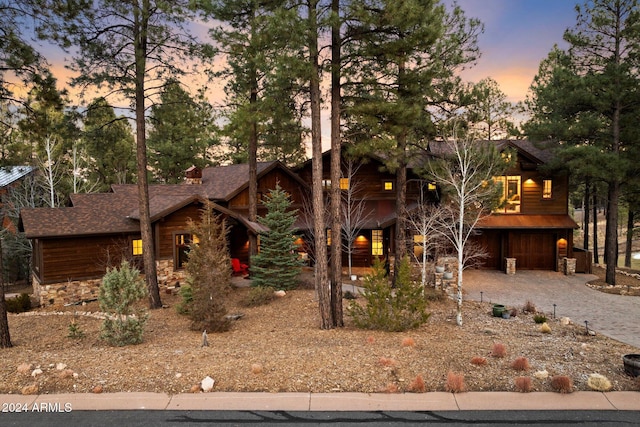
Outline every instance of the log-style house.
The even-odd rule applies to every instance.
[[[97,287],[108,266],[116,265],[124,258],[134,261],[142,268],[137,189],[136,185],[114,185],[110,193],[72,195],[70,207],[22,209],[19,227],[33,243],[33,286],[43,304],[71,302],[95,297]],[[560,261],[566,257],[574,257],[573,230],[578,227],[568,213],[568,179],[567,175],[549,176],[540,171],[550,154],[525,141],[498,141],[498,147],[515,149],[518,157],[514,167],[502,177],[495,177],[503,182],[506,204],[500,212],[494,212],[479,224],[476,239],[489,253],[483,268],[505,270],[505,258],[515,259],[518,269],[558,270]],[[181,278],[180,274],[192,238],[188,230],[188,220],[197,220],[205,199],[211,201],[230,227],[228,240],[230,256],[248,265],[248,235],[262,231],[261,225],[248,220],[248,164],[189,169],[183,184],[150,186],[150,207],[160,283],[170,285]],[[373,156],[354,164],[355,173],[349,174],[346,162],[340,184],[344,194],[352,189],[356,203],[362,201],[364,207],[352,255],[353,266],[370,266],[376,257],[384,258],[393,253],[396,219],[396,188],[395,175],[386,170],[381,158]],[[267,213],[260,201],[277,183],[292,196],[293,208],[299,211],[298,227],[302,235],[300,252],[309,251],[311,224],[304,201],[309,198],[311,183],[311,161],[294,171],[278,162],[258,163],[259,216]],[[421,197],[437,204],[438,190],[434,183],[425,182],[408,168],[407,206],[410,211]],[[330,188],[330,157],[328,152],[323,155],[324,187]],[[407,229],[409,246],[413,245],[415,233]],[[421,251],[417,245],[407,250]],[[346,253],[342,262],[346,267]]]
[[[68,303],[95,297],[98,284],[109,266],[118,265],[123,258],[131,260],[142,270],[142,246],[139,223],[138,190],[136,185],[114,185],[110,193],[73,194],[71,198],[71,206],[62,208],[28,208],[21,211],[20,228],[33,243],[32,267],[34,292],[39,296],[41,303]],[[248,262],[248,233],[257,233],[264,229],[259,224],[248,220],[248,164],[203,169],[191,168],[184,183],[177,185],[151,185],[149,189],[152,227],[160,283],[169,285],[181,279],[181,272],[192,237],[188,229],[189,220],[198,220],[205,200],[212,202],[215,210],[224,217],[230,229],[228,236],[230,255],[244,263]],[[300,208],[303,193],[307,191],[307,184],[280,162],[258,163],[258,191],[264,195],[278,184],[291,195],[293,207]],[[258,215],[266,214],[264,206],[259,202]]]

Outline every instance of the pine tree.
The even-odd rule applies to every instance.
[[[297,217],[297,210],[288,210],[291,204],[289,195],[277,184],[275,189],[271,191],[264,202],[268,211],[265,217],[259,218],[259,222],[270,229],[260,234],[260,252],[252,257],[250,270],[252,275],[254,286],[266,286],[286,290],[295,288],[302,264],[297,255],[293,225]]]
[[[231,272],[231,264],[227,246],[226,238],[228,230],[225,223],[220,216],[215,214],[210,203],[207,203],[201,213],[200,223],[190,223],[190,231],[197,242],[191,245],[186,270],[191,291],[192,305],[187,311],[192,321],[191,329],[200,331],[221,332],[228,330],[230,326],[230,322],[226,315],[226,297],[230,288]]]
[[[206,152],[211,140],[207,131],[212,117],[207,117],[208,111],[204,110],[181,85],[176,79],[170,79],[166,84],[160,97],[161,103],[152,106],[151,111],[150,121],[153,126],[149,133],[147,143],[149,151],[149,160],[154,169],[156,181],[171,184],[180,183],[184,178],[184,171],[192,165],[202,168],[206,166]]]

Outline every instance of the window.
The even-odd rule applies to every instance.
[[[198,243],[199,240],[192,235],[188,233],[184,233],[180,234],[175,234],[174,240],[175,244],[174,253],[174,268],[177,269],[183,268],[185,263],[188,261],[188,254],[191,244]]]
[[[503,207],[496,210],[496,212],[513,213],[520,213],[521,209],[521,176],[501,176],[493,179],[503,188],[503,193],[501,200]]]
[[[142,240],[140,239],[135,239],[133,240],[132,241],[132,254],[135,256],[139,256],[143,254],[143,249]]]
[[[545,199],[551,199],[552,197],[552,180],[548,179],[544,179],[546,180],[543,180],[543,187],[542,198]]]
[[[416,234],[418,235],[413,235],[413,248],[414,256],[418,259],[422,259],[422,258],[424,251],[425,241],[428,237],[421,234]]]
[[[349,178],[340,178],[340,189],[343,190],[348,190],[349,188],[350,182]]]
[[[394,189],[393,182],[394,181],[384,181],[383,184],[383,189],[386,191],[390,191]]]
[[[324,179],[323,178],[322,183],[323,190],[329,190],[331,187],[331,179]]]
[[[327,229],[326,232],[326,238],[327,246],[330,246],[331,244],[332,231],[331,229]]]
[[[374,256],[381,256],[384,254],[383,249],[383,230],[372,230],[371,249],[371,254]]]
[[[427,187],[428,191],[435,191],[437,187],[435,182],[429,182]]]

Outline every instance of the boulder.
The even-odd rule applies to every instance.
[[[42,369],[38,368],[36,368],[31,372],[31,376],[35,377],[43,373]]]
[[[201,389],[205,392],[209,392],[212,390],[215,383],[215,380],[208,376],[201,381]]]
[[[17,371],[22,374],[29,374],[32,370],[33,366],[30,364],[26,363],[22,363],[17,367]]]
[[[29,385],[22,388],[21,393],[23,395],[33,395],[38,394],[39,389],[38,388],[37,384],[34,383],[34,384]]]

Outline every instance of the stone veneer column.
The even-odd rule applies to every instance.
[[[507,275],[514,275],[516,272],[516,258],[505,258],[506,266],[506,267],[505,271]]]
[[[574,258],[568,258],[564,257],[563,260],[563,273],[566,275],[575,275],[576,267],[576,259]]]

